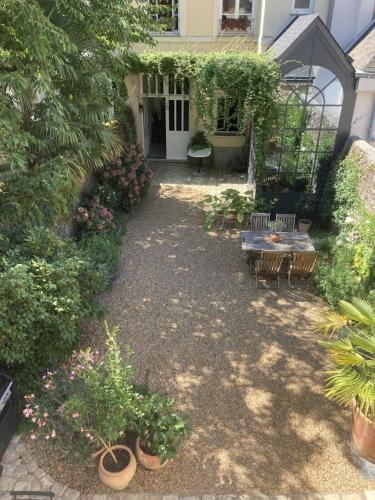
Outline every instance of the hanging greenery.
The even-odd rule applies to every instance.
[[[265,155],[268,142],[276,115],[276,105],[280,74],[279,66],[266,54],[257,54],[250,52],[193,53],[181,51],[179,52],[147,52],[132,56],[131,69],[132,73],[157,74],[166,75],[175,74],[177,78],[189,78],[194,87],[194,91],[192,96],[199,119],[208,133],[212,133],[215,125],[215,108],[216,98],[223,94],[238,102],[239,124],[239,132],[244,135],[251,124],[255,139],[257,158],[256,176],[258,181],[262,179],[265,169]]]

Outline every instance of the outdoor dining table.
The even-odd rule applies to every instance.
[[[286,254],[294,252],[314,252],[315,250],[314,246],[308,234],[299,232],[279,232],[280,236],[280,242],[273,242],[270,237],[270,231],[242,231],[240,234],[242,249],[249,252],[260,252],[263,250],[267,250],[286,253]]]

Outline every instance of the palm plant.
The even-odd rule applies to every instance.
[[[375,423],[375,310],[367,301],[357,298],[350,303],[342,300],[339,304],[339,312],[330,312],[323,314],[322,320],[317,329],[322,331],[325,335],[330,334],[333,338],[328,341],[321,341],[320,344],[329,351],[330,360],[335,368],[328,371],[328,376],[326,384],[326,395],[344,406],[355,400],[357,406],[365,416]]]

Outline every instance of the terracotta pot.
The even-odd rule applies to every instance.
[[[298,222],[299,228],[299,232],[307,233],[310,229],[312,224],[312,221],[308,219],[300,219]]]
[[[280,235],[277,233],[271,233],[271,236],[270,237],[273,242],[275,242],[275,243],[280,241]]]
[[[375,464],[375,428],[374,423],[364,416],[360,410],[356,405],[355,401],[353,401],[352,406],[352,446],[355,452],[361,457],[370,462]]]
[[[98,469],[98,473],[100,478],[103,483],[113,489],[117,490],[121,490],[127,487],[129,483],[135,474],[137,466],[136,460],[132,452],[128,447],[121,445],[117,445],[110,447],[111,451],[116,452],[116,450],[125,450],[129,454],[130,460],[128,465],[122,470],[118,472],[111,472],[105,469],[104,464],[104,458],[108,455],[109,451],[107,450],[102,453],[99,460]]]
[[[138,437],[136,441],[136,446],[135,450],[136,456],[140,464],[145,468],[149,470],[157,470],[165,466],[168,462],[167,459],[162,465],[160,462],[160,457],[158,456],[146,454],[140,447],[140,438]]]

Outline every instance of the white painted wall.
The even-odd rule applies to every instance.
[[[344,49],[350,45],[350,44],[355,38],[371,21],[373,17],[375,5],[375,0],[335,0],[335,4],[332,17],[331,32],[339,44]]]
[[[362,139],[367,141],[369,137],[373,131],[370,131],[373,114],[375,103],[375,94],[371,92],[358,92],[356,102],[352,123],[351,135],[360,137]]]

